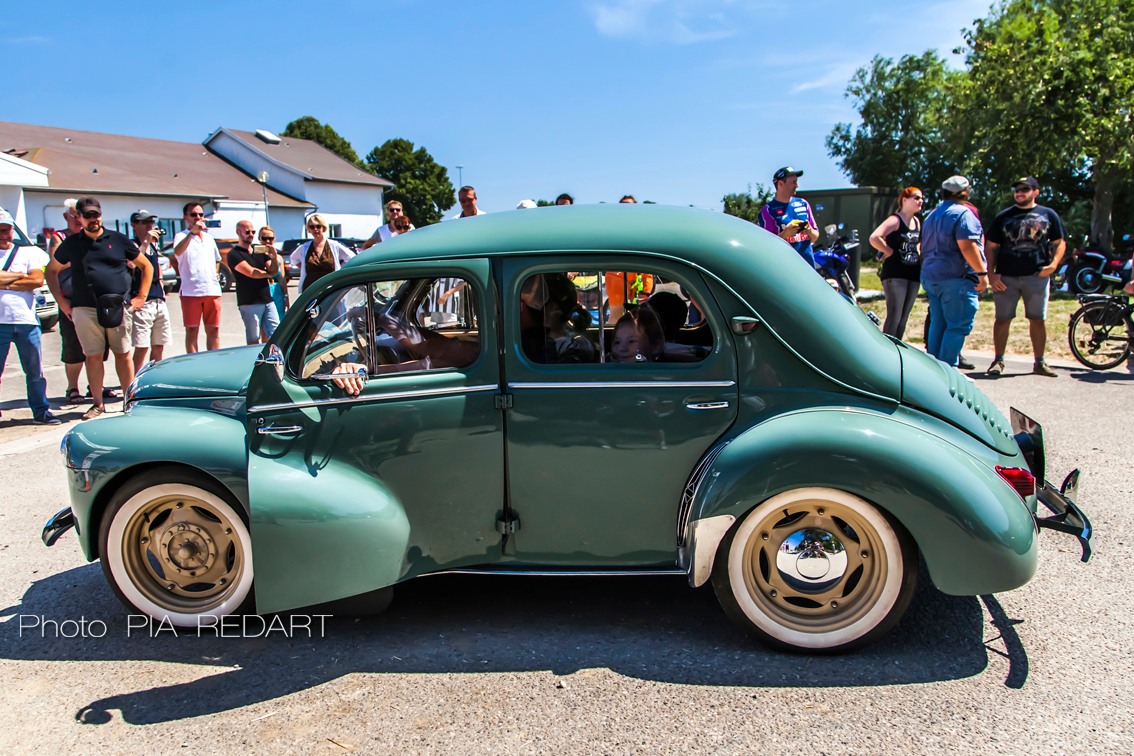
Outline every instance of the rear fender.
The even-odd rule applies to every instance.
[[[1037,561],[1034,516],[1027,503],[994,472],[995,463],[1024,465],[1023,459],[1000,457],[979,443],[956,445],[929,430],[936,421],[918,422],[916,413],[885,413],[843,409],[803,411],[775,418],[740,435],[721,450],[699,488],[684,530],[691,583],[702,584],[709,576],[720,543],[732,524],[761,502],[781,492],[797,488],[822,486],[847,491],[875,504],[896,519],[912,535],[923,555],[933,582],[943,592],[962,596],[1005,591],[1026,583],[1034,573]]]

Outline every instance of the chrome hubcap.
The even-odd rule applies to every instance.
[[[803,528],[788,535],[777,549],[776,567],[784,581],[804,593],[822,592],[843,578],[847,569],[848,561],[845,546],[833,532],[818,528]]]

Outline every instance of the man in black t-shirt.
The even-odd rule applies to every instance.
[[[1047,334],[1045,323],[1051,276],[1058,267],[1065,252],[1065,235],[1062,222],[1055,210],[1036,204],[1041,187],[1035,178],[1026,176],[1013,183],[1014,206],[1006,209],[997,215],[987,232],[986,255],[990,272],[989,283],[992,288],[995,308],[994,339],[995,357],[988,370],[988,374],[999,375],[1004,371],[1004,360],[1010,328],[1020,297],[1024,300],[1025,316],[1028,320],[1034,357],[1033,373],[1049,377],[1058,375],[1044,361]]]
[[[275,279],[279,270],[279,259],[272,245],[259,245],[253,249],[252,243],[255,236],[255,229],[251,221],[243,220],[238,223],[236,228],[238,240],[227,255],[227,264],[234,274],[237,302],[245,328],[246,343],[250,345],[260,343],[261,330],[266,338],[270,338],[279,324],[279,317],[270,289],[271,281]]]
[[[98,318],[99,297],[115,294],[126,297],[130,291],[132,279],[127,263],[132,261],[141,272],[141,293],[128,301],[128,309],[136,311],[144,306],[154,270],[135,244],[122,234],[103,228],[100,202],[91,197],[79,199],[76,209],[82,219],[83,233],[70,235],[55,251],[47,269],[47,275],[52,291],[58,289],[58,275],[65,265],[70,264],[72,273],[72,299],[58,301],[64,315],[72,318],[84,354],[88,378],[91,386],[93,405],[83,416],[84,420],[95,418],[105,413],[103,393],[105,372],[104,344],[108,344],[114,355],[116,371],[122,387],[128,386],[134,379],[134,369],[130,357],[130,317],[124,313],[119,326],[108,328],[101,325]]]

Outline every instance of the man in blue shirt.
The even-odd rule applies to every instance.
[[[970,184],[964,176],[953,176],[943,182],[940,195],[943,200],[923,222],[921,233],[922,268],[921,282],[928,295],[930,319],[927,352],[955,368],[966,336],[971,332],[978,306],[978,295],[986,289],[988,281],[987,266],[979,244],[983,233],[980,222],[969,204]]]
[[[759,226],[779,236],[790,244],[808,264],[814,267],[814,259],[811,246],[819,239],[819,234],[810,205],[806,200],[795,196],[798,186],[798,177],[803,175],[803,171],[787,166],[776,171],[773,177],[775,196],[761,209]]]

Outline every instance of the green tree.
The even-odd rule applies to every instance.
[[[726,194],[722,199],[724,213],[746,220],[753,223],[758,223],[761,208],[774,196],[774,190],[758,183],[754,195],[753,188],[749,183],[747,193],[734,193]]]
[[[990,185],[1004,187],[1025,173],[1039,177],[1072,202],[1084,190],[1092,198],[1091,239],[1108,250],[1113,242],[1113,213],[1117,194],[1129,194],[1130,182],[1124,179],[1134,165],[1134,8],[1130,0],[1007,0],[967,33],[969,73],[964,87],[963,108],[974,129],[968,162],[971,171],[982,170]]]
[[[307,139],[316,142],[351,163],[361,168],[366,168],[349,142],[335,131],[330,125],[322,123],[312,116],[308,115],[290,122],[280,136]]]
[[[919,55],[904,55],[896,62],[876,55],[869,66],[858,69],[850,81],[845,96],[852,100],[860,116],[860,124],[838,123],[826,139],[828,154],[837,159],[841,169],[858,186],[898,187],[912,185],[925,187],[939,185],[945,178],[957,172],[957,161],[963,134],[952,117],[955,106],[952,95],[963,73],[950,70],[936,52],[931,50]]]
[[[445,168],[437,163],[424,147],[416,149],[413,143],[405,139],[396,138],[389,140],[370,151],[366,158],[367,169],[392,181],[396,185],[385,193],[386,198],[402,202],[406,214],[417,227],[439,222],[443,214],[455,204],[455,191]]]

